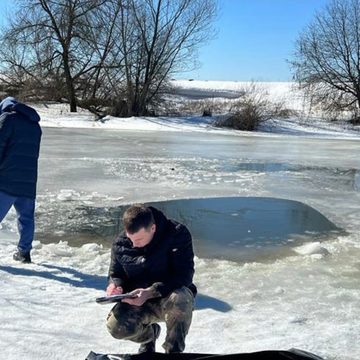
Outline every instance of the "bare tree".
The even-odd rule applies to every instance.
[[[294,60],[290,62],[294,70],[295,78],[311,97],[313,102],[320,105],[327,110],[350,110],[354,112],[355,119],[358,119],[358,113],[360,106],[360,0],[332,0],[322,11],[317,13],[313,20],[302,33],[297,40]]]
[[[86,15],[88,27],[85,36],[88,47],[92,49],[97,66],[90,69],[79,78],[79,87],[78,92],[81,99],[81,105],[89,109],[100,117],[104,115],[104,108],[112,108],[114,103],[121,100],[123,96],[123,91],[118,90],[123,88],[124,78],[124,68],[119,37],[118,24],[122,2],[117,0],[108,0],[92,12]]]
[[[0,53],[0,66],[5,70],[3,78],[10,84],[15,84],[25,92],[29,89],[40,89],[58,100],[64,97],[70,102],[70,111],[76,111],[77,105],[81,104],[100,116],[104,114],[103,108],[113,108],[113,115],[146,115],[159,100],[167,85],[168,80],[175,72],[189,69],[194,63],[198,47],[213,36],[212,23],[216,14],[217,6],[216,0],[18,0],[20,10],[1,37],[2,46],[5,50]]]
[[[150,105],[156,101],[163,91],[169,77],[178,71],[184,71],[188,66],[192,66],[198,47],[212,37],[211,25],[216,14],[217,5],[215,0],[127,0],[122,2],[120,30],[121,38],[121,49],[124,60],[126,83],[126,98],[129,115],[144,115],[148,113]]]
[[[19,5],[19,11],[8,29],[2,37],[3,44],[11,46],[11,51],[6,54],[1,55],[2,61],[10,65],[14,73],[19,72],[26,73],[27,76],[40,81],[49,83],[54,77],[66,90],[66,96],[70,104],[70,110],[75,113],[77,109],[76,86],[77,80],[99,66],[98,59],[88,36],[91,26],[88,22],[89,14],[104,4],[106,0],[20,0]]]
[[[9,28],[1,34],[1,46],[4,50],[0,52],[1,78],[1,82],[5,84],[7,89],[15,95],[21,95],[26,96],[29,91],[41,88],[47,92],[54,76],[58,71],[58,56],[53,55],[55,51],[53,44],[49,39],[44,32],[36,32],[28,24],[34,22],[37,17],[34,13],[24,14],[19,11],[12,20]],[[22,24],[22,31],[18,30],[15,24]],[[58,93],[61,93],[62,85],[58,84]],[[41,43],[38,38],[42,39]]]

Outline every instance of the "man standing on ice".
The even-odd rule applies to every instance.
[[[26,105],[16,101],[13,97],[6,97],[0,104],[0,223],[13,205],[17,213],[17,219],[20,238],[17,251],[13,255],[14,260],[26,263],[31,262],[30,252],[34,235],[34,218],[38,162],[41,137],[42,132],[39,123],[40,117],[34,109]]]
[[[111,295],[131,292],[136,297],[121,300],[110,312],[107,319],[107,326],[110,333],[114,338],[130,340],[141,344],[138,353],[155,352],[155,342],[160,333],[160,327],[156,322],[165,321],[167,332],[163,347],[167,353],[178,352],[183,352],[185,347],[185,338],[191,323],[196,287],[192,282],[194,271],[194,257],[191,234],[185,226],[173,220],[167,219],[163,213],[157,209],[140,204],[129,207],[123,215],[124,233],[115,239],[112,247],[107,294]]]

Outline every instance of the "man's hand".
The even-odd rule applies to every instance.
[[[133,291],[129,293],[135,297],[133,298],[127,298],[122,300],[122,302],[129,303],[127,304],[138,306],[142,306],[147,300],[152,298],[154,297],[152,288],[142,289],[144,288],[140,288]]]
[[[123,293],[123,290],[121,286],[116,286],[114,283],[110,283],[107,288],[106,291],[107,296],[116,295],[118,295]]]

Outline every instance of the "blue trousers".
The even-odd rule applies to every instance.
[[[18,244],[18,248],[20,252],[25,253],[30,252],[32,247],[32,243],[34,236],[35,222],[34,218],[35,208],[35,199],[33,199],[22,197],[16,197],[0,191],[0,223],[13,205],[17,213],[17,223],[20,239]]]

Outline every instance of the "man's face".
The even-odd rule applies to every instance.
[[[153,224],[146,228],[141,228],[138,232],[131,234],[127,232],[126,231],[126,236],[130,239],[133,245],[133,247],[140,248],[145,246],[150,243],[153,237],[156,230],[156,226],[157,225]]]

